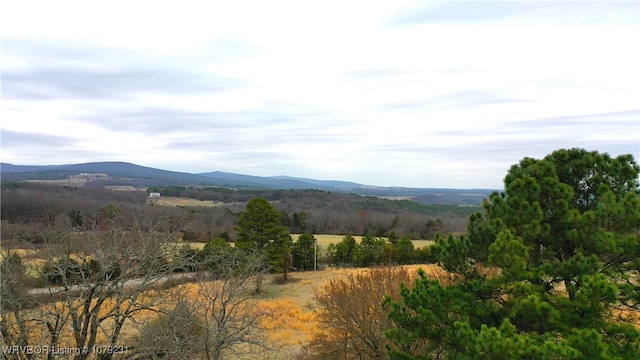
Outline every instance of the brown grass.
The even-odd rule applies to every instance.
[[[314,299],[314,291],[320,289],[334,279],[345,279],[351,275],[367,273],[373,270],[369,268],[330,268],[322,271],[314,271],[290,273],[292,280],[284,284],[271,286],[267,291],[269,297],[263,300],[257,305],[272,311],[279,308],[280,316],[269,324],[270,330],[267,337],[273,347],[278,348],[284,354],[296,354],[303,350],[318,333],[319,329],[319,324],[316,318],[318,306]],[[402,266],[410,272],[417,274],[418,269],[422,267],[428,275],[440,279],[448,279],[446,272],[436,265],[420,264],[422,265],[410,265]]]
[[[100,180],[109,179],[111,178],[107,174],[99,173],[89,173],[91,174],[79,175],[69,175],[66,179],[46,180],[24,180],[25,182],[38,183],[49,184],[61,186],[71,186],[80,187],[84,186],[87,182],[100,179]]]
[[[200,200],[187,198],[173,197],[159,197],[161,198],[147,199],[147,203],[153,203],[154,205],[167,206],[172,206],[195,207],[220,207],[225,205],[225,203],[221,202],[206,200]]]
[[[331,268],[327,270],[290,273],[292,281],[279,285],[272,281],[265,281],[265,297],[258,302],[256,310],[261,311],[267,311],[278,316],[271,317],[268,323],[262,325],[269,329],[266,335],[271,347],[278,349],[280,354],[292,355],[302,350],[318,332],[318,324],[316,320],[316,306],[313,296],[315,290],[320,288],[332,279],[345,278],[353,274],[370,272],[370,269],[345,269]],[[129,322],[123,329],[122,344],[131,344],[139,334],[137,327]],[[428,274],[432,274],[437,277],[442,277],[443,271],[435,265],[412,265],[405,267],[412,272],[417,272],[417,268],[423,268]],[[34,317],[43,310],[53,310],[62,306],[59,302],[41,306],[40,310],[32,309]],[[198,283],[185,284],[179,288],[188,293],[197,294]],[[61,344],[72,347],[71,333],[65,333]],[[150,312],[136,314],[135,320],[141,322],[147,317],[154,315]],[[152,298],[160,295],[153,289],[146,297]],[[99,341],[107,341],[101,332]],[[164,305],[171,308],[172,304],[168,303]],[[104,326],[108,327],[110,325],[107,321]],[[274,278],[282,275],[274,274]]]
[[[269,281],[281,276],[281,274],[270,275],[273,279],[265,279],[265,286],[264,297],[258,301],[257,306],[255,310],[268,312],[275,315],[269,321],[262,325],[268,329],[266,336],[270,346],[279,351],[273,358],[289,358],[302,351],[320,331],[317,315],[318,306],[314,299],[314,291],[322,288],[330,281],[334,279],[345,279],[352,275],[372,272],[370,268],[329,268],[325,270],[289,273],[291,280],[283,284],[278,284],[274,281]],[[452,276],[437,265],[430,264],[404,265],[403,267],[416,276],[418,269],[423,269],[430,278],[439,280],[446,285],[452,281]],[[123,345],[132,342],[138,335],[138,329],[130,323],[124,330]],[[197,294],[200,283],[185,284],[180,289],[188,289],[190,293]],[[638,314],[633,314],[628,311],[616,311],[615,316],[634,316],[636,321],[640,321]],[[496,273],[497,269],[491,268],[482,268],[482,272],[490,275]],[[137,314],[136,321],[141,321],[143,316],[153,316],[149,314]],[[70,339],[68,333],[64,344],[70,344]],[[159,295],[153,291],[147,296],[152,297]],[[46,306],[61,306],[58,304]]]
[[[318,332],[318,323],[316,319],[317,304],[314,300],[314,291],[321,288],[332,279],[343,278],[356,274],[368,272],[372,269],[364,268],[351,269],[347,268],[329,268],[325,270],[290,273],[291,281],[277,285],[272,281],[265,281],[265,297],[258,302],[257,311],[266,310],[279,315],[264,326],[270,329],[267,334],[267,338],[275,348],[281,349],[283,354],[294,354],[302,350]],[[437,265],[420,264],[403,266],[410,272],[416,273],[419,268],[423,269],[430,278],[439,280],[444,284],[451,283],[452,277]],[[36,249],[11,249],[22,257],[25,264],[31,271],[42,265],[43,260],[39,258]],[[329,244],[341,242],[344,235],[314,235],[321,247],[326,248]],[[614,311],[613,316],[632,317],[634,323],[640,325],[640,314],[626,309],[619,309]],[[130,342],[138,336],[138,329],[130,324],[124,330],[123,344]],[[499,269],[488,267],[479,269],[481,273],[489,275],[499,275]],[[428,245],[432,241],[424,240],[413,240],[416,247]],[[137,321],[142,321],[144,317],[152,316],[151,312],[135,316]],[[195,248],[202,248],[204,243],[183,243]],[[70,334],[66,334],[62,343],[71,345]],[[60,307],[60,303],[44,305],[42,309]],[[361,242],[362,236],[354,236],[357,242]],[[189,288],[199,287],[199,284],[189,284]],[[0,259],[7,254],[3,250],[0,254]],[[33,315],[37,316],[40,311],[34,309]],[[152,297],[159,295],[150,292],[148,296]],[[293,238],[297,240],[298,234],[292,234]],[[273,274],[274,279],[282,274]],[[200,204],[199,200],[191,200]],[[185,199],[173,198],[180,201]],[[168,200],[172,198],[163,198]]]
[[[336,244],[342,241],[345,235],[318,234],[314,234],[319,246],[325,250],[330,244]],[[425,247],[434,243],[432,240],[412,240],[415,248]],[[360,243],[362,239],[362,236],[353,236],[357,243]],[[300,234],[291,234],[295,242]]]
[[[345,235],[314,234],[314,237],[317,239],[319,248],[326,250],[330,244],[336,244],[340,242]],[[431,245],[435,242],[431,240],[412,240],[415,248],[420,248]],[[191,248],[200,250],[204,247],[205,243],[199,242],[181,242],[181,244],[189,245]],[[362,236],[354,236],[354,238],[358,243],[362,240]],[[291,234],[294,241],[297,241],[299,234]]]

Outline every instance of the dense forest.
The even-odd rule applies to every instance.
[[[165,231],[178,224],[188,240],[205,242],[223,233],[234,238],[237,218],[249,200],[258,197],[267,199],[281,214],[281,222],[292,233],[308,232],[318,234],[365,235],[385,236],[392,231],[398,237],[406,236],[412,239],[432,239],[436,233],[445,234],[464,231],[468,216],[479,208],[448,205],[425,205],[406,200],[389,200],[376,197],[337,193],[318,190],[236,190],[216,187],[192,188],[175,186],[150,188],[146,191],[121,191],[52,185],[29,182],[3,182],[2,187],[1,217],[3,222],[3,239],[8,240],[17,238],[37,242],[39,234],[46,234],[82,224],[87,227],[98,226],[109,209],[123,213],[122,221],[129,222],[129,226],[163,218]],[[220,202],[219,206],[157,206],[148,201],[147,192],[158,191],[164,196],[172,196]]]

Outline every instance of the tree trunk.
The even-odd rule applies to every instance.
[[[291,265],[291,254],[290,250],[286,249],[284,254],[283,265],[283,280],[285,283],[288,279],[288,275],[289,269]]]
[[[261,272],[257,274],[256,281],[256,287],[255,291],[256,295],[260,295],[262,292],[263,288],[262,284],[263,280],[263,276]]]

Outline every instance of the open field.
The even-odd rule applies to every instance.
[[[107,174],[101,173],[83,173],[76,175],[71,175],[64,179],[48,180],[25,180],[25,182],[48,184],[62,186],[67,186],[80,187],[84,186],[87,182],[95,180],[105,180],[110,178]]]
[[[327,270],[289,273],[292,279],[289,283],[278,285],[270,285],[265,292],[268,298],[261,302],[260,306],[269,307],[276,306],[284,310],[278,324],[273,324],[277,328],[268,334],[268,338],[275,346],[280,348],[281,358],[289,358],[300,351],[316,335],[317,323],[315,317],[316,304],[314,298],[314,290],[320,288],[332,279],[348,277],[357,273],[369,272],[372,268],[328,268]],[[417,275],[417,270],[422,267],[428,274],[443,271],[436,265],[422,264],[420,265],[408,265],[404,266]],[[277,273],[273,278],[281,276]]]
[[[345,235],[338,235],[318,234],[313,235],[316,239],[320,248],[326,250],[331,243],[336,244],[340,242]],[[415,248],[420,248],[431,245],[435,242],[432,240],[412,240]],[[201,250],[205,244],[200,242],[185,242],[182,244],[189,245],[191,248]],[[290,234],[295,242],[300,234]],[[362,236],[353,236],[358,243],[362,240]]]
[[[378,196],[381,198],[391,200],[411,200],[415,197],[413,196]]]
[[[155,205],[166,206],[173,206],[196,207],[220,207],[226,204],[222,202],[211,201],[207,200],[200,200],[187,198],[171,197],[159,197],[161,198],[147,199],[147,202]]]
[[[313,236],[317,239],[318,244],[321,248],[326,249],[330,243],[336,244],[342,241],[342,240],[345,235],[330,235],[316,234]],[[433,244],[433,240],[412,240],[415,248],[419,248]],[[357,243],[362,241],[362,236],[353,236]],[[291,234],[291,235],[295,241],[300,234]]]
[[[335,268],[331,267],[324,270],[299,272],[288,273],[293,281],[280,285],[272,285],[267,290],[268,296],[275,299],[286,299],[290,300],[299,307],[309,307],[313,308],[313,290],[320,287],[331,279],[340,278],[344,278],[357,273],[366,273],[376,268]],[[416,274],[418,269],[422,268],[428,273],[441,270],[440,266],[433,264],[417,264],[415,265],[404,265],[400,266],[408,269]],[[272,278],[281,277],[281,274],[273,274]]]
[[[263,310],[276,316],[267,323],[263,325],[269,329],[265,334],[268,344],[278,351],[246,357],[248,359],[289,359],[301,352],[318,333],[317,308],[314,298],[314,291],[320,288],[332,279],[338,279],[361,273],[371,272],[373,268],[336,268],[330,267],[325,270],[289,273],[290,281],[284,284],[277,284],[277,280],[282,274],[267,275],[264,282],[265,286],[263,294],[255,306],[258,311]],[[121,344],[125,346],[134,346],[139,333],[139,328],[129,321],[122,330]],[[441,277],[443,273],[442,269],[436,265],[430,264],[404,265],[414,276],[419,268],[424,269],[426,273],[436,278]],[[202,283],[186,283],[175,288],[176,291],[197,293],[201,286],[206,286],[207,282]],[[323,246],[342,240],[341,235],[315,235]],[[35,254],[33,250],[18,249],[17,252],[33,261]],[[146,318],[155,315],[150,312],[144,312],[136,315],[136,321],[141,322]],[[43,305],[39,311],[55,305]],[[70,338],[66,338],[67,344],[72,344]],[[148,297],[156,296],[150,291]],[[99,341],[106,341],[102,337]],[[357,241],[362,239],[358,236]]]
[[[165,206],[198,206],[219,207],[225,205],[225,203],[219,201],[201,200],[195,199],[174,197],[168,196],[164,196],[159,198],[151,199],[147,199],[147,203],[156,205]]]
[[[247,357],[251,359],[287,359],[292,358],[304,348],[313,338],[317,333],[318,325],[316,319],[316,312],[317,306],[314,300],[314,290],[320,288],[332,279],[344,278],[357,273],[368,272],[372,269],[329,268],[325,270],[290,273],[290,281],[284,284],[276,284],[276,279],[281,278],[281,274],[268,275],[264,282],[265,286],[263,295],[256,305],[256,309],[275,315],[262,325],[269,329],[265,335],[268,345],[276,351]],[[139,328],[131,322],[127,322],[122,331],[121,346],[134,346],[139,333]],[[204,283],[186,283],[174,289],[185,294],[197,294],[201,286],[208,286]],[[416,274],[418,268],[422,268],[429,273],[440,270],[436,265],[412,265],[406,267]],[[145,317],[154,316],[151,312],[143,312],[135,316],[137,322],[143,322]],[[63,343],[69,346],[73,344],[69,334],[65,334]],[[43,304],[41,309],[33,313],[38,314],[41,310],[50,308],[57,304]],[[151,298],[157,296],[151,290],[147,296]],[[99,341],[105,342],[104,335],[99,335]],[[164,304],[170,307],[172,304]]]
[[[112,185],[114,186],[109,185],[104,187],[104,188],[108,190],[119,191],[144,191],[133,186],[125,185]]]

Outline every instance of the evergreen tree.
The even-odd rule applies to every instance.
[[[236,229],[237,233],[236,246],[240,249],[257,249],[265,252],[268,264],[274,272],[283,271],[285,278],[288,270],[285,264],[285,256],[288,256],[292,240],[285,226],[281,225],[281,213],[274,208],[265,198],[255,198],[248,202],[246,210],[240,215]]]
[[[299,235],[297,241],[293,243],[292,248],[293,267],[301,271],[312,270],[314,266],[314,248],[316,240],[312,234],[304,233]]]
[[[354,237],[350,235],[345,235],[339,243],[335,244],[329,244],[327,251],[333,264],[347,265],[348,264],[352,265],[354,263],[353,256],[353,252],[357,244],[357,243]]]
[[[383,238],[379,238],[372,235],[365,235],[359,244],[356,244],[353,250],[353,260],[356,265],[360,267],[367,267],[373,265],[378,265],[386,260],[383,257],[385,253],[385,246],[386,242]]]
[[[385,301],[397,328],[387,334],[402,345],[390,351],[393,359],[630,359],[640,358],[640,330],[637,325],[640,295],[638,275],[640,268],[640,193],[638,181],[639,167],[631,155],[611,156],[581,149],[557,150],[541,160],[526,158],[510,169],[505,179],[505,192],[492,194],[484,204],[484,213],[471,216],[467,233],[460,237],[438,238],[432,250],[443,267],[452,273],[453,284],[445,286],[422,272],[412,288],[403,287],[401,302]]]
[[[293,217],[293,227],[298,231],[306,231],[307,227],[307,214],[304,210],[299,212],[294,212]]]
[[[396,244],[394,245],[396,249],[396,257],[395,261],[401,264],[408,264],[413,263],[415,256],[415,248],[413,243],[410,238],[405,236],[398,240]]]

